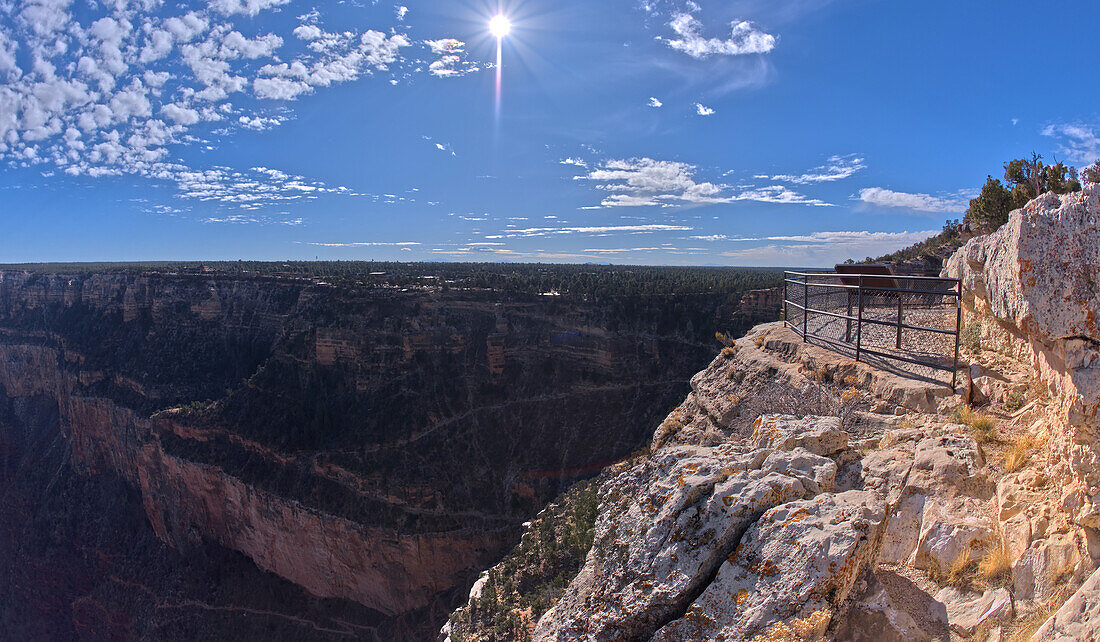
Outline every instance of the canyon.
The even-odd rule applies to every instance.
[[[120,267],[96,272],[0,269],[0,512],[0,628],[24,639],[173,639],[236,638],[421,640],[432,637],[478,575],[514,545],[523,523],[566,488],[645,446],[655,423],[683,397],[689,376],[712,357],[716,330],[735,336],[778,313],[775,291],[655,297],[625,295],[597,303],[581,297],[534,295],[488,289],[334,285],[316,277]]]

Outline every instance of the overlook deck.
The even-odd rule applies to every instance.
[[[958,279],[891,274],[884,265],[859,265],[851,272],[784,272],[784,323],[805,341],[821,343],[858,361],[881,360],[903,364],[910,375],[939,381],[942,373],[950,373],[950,388],[956,389],[959,339],[961,319],[961,285]]]

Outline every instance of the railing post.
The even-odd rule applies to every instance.
[[[901,350],[902,328],[902,320],[903,298],[904,292],[898,292],[897,321],[896,349]]]
[[[846,312],[847,317],[846,322],[845,342],[850,344],[851,340],[852,321],[850,317],[852,316],[852,298],[850,289],[845,289],[847,299]]]
[[[961,327],[961,278],[957,283],[957,288],[956,305],[957,309],[955,335],[955,340],[954,357],[952,373],[952,392],[955,393],[957,389],[957,382],[958,358]]]
[[[809,275],[807,273],[804,277],[803,324],[803,328],[802,337],[804,342],[806,341],[808,326],[809,300],[808,289]]]
[[[863,292],[862,282],[863,278],[862,273],[858,279],[857,293],[858,299],[858,313],[856,335],[857,335],[856,356],[856,361],[860,361],[861,351],[862,327],[862,322],[864,305],[862,296]]]
[[[783,318],[785,327],[789,325],[789,313],[787,280],[788,278],[788,273],[784,271],[783,292]]]

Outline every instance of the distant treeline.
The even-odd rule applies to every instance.
[[[66,263],[20,264],[0,265],[0,270],[23,270],[41,274],[83,274],[113,272],[140,273],[204,273],[243,276],[298,277],[345,287],[381,286],[402,287],[434,286],[444,291],[454,289],[481,289],[521,294],[556,294],[600,299],[618,296],[650,296],[700,294],[723,294],[779,286],[782,281],[782,268],[628,266],[561,264],[395,262],[370,261],[214,261],[206,262]]]

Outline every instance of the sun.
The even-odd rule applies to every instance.
[[[496,38],[501,39],[509,34],[512,26],[510,20],[502,14],[498,14],[491,19],[489,23],[489,30]]]

